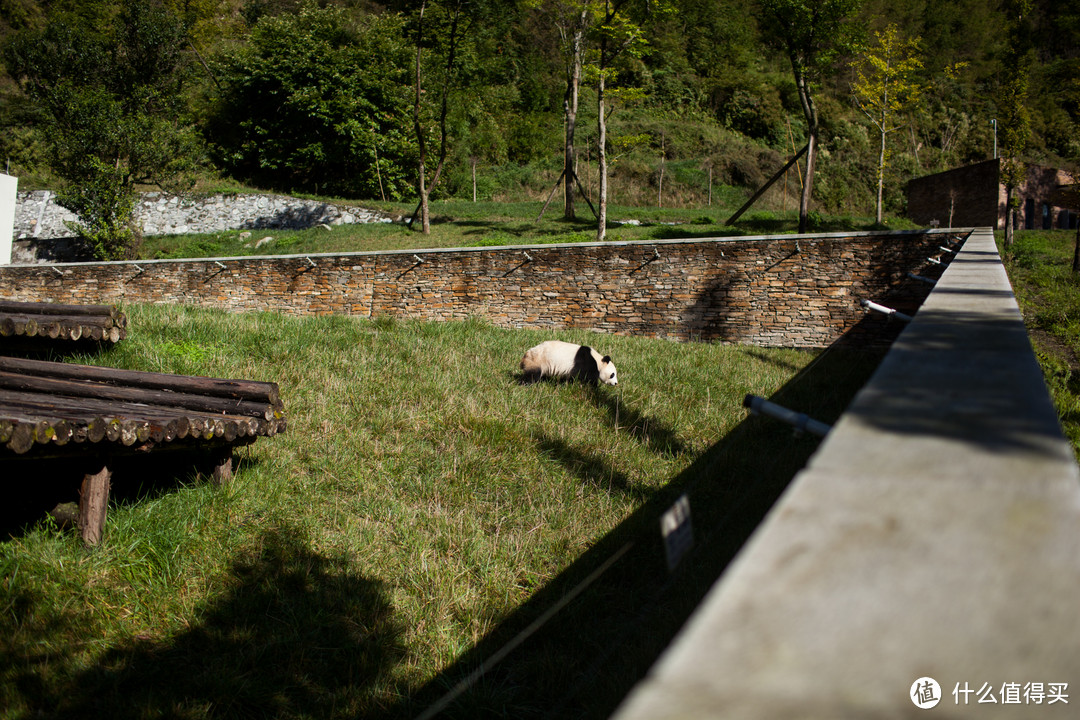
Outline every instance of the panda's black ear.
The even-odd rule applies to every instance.
[[[610,356],[604,356],[601,361],[603,363],[609,363],[612,361]]]

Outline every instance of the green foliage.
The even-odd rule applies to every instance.
[[[210,176],[219,172],[261,188],[360,198],[402,200],[413,194],[417,149],[410,114],[416,0],[229,0],[55,2],[8,0],[0,12],[0,40],[13,47],[5,55],[5,70],[21,84],[0,77],[0,161],[20,178],[20,187],[56,187],[53,166],[77,165],[88,143],[100,161],[163,166],[161,171],[134,173],[137,183],[182,185],[203,140],[212,148]],[[729,181],[752,188],[817,132],[820,146],[813,200],[824,211],[868,212],[875,201],[877,146],[856,129],[861,114],[850,102],[850,77],[830,78],[828,70],[853,50],[858,29],[871,37],[893,25],[922,40],[924,66],[911,80],[927,88],[922,106],[898,113],[905,125],[890,137],[883,183],[883,213],[903,210],[902,184],[915,176],[990,158],[993,142],[991,119],[998,118],[1002,146],[1009,128],[1030,129],[1019,159],[1057,165],[1080,157],[1080,12],[1075,3],[1032,0],[1015,30],[1018,2],[878,0],[811,2],[800,0],[626,0],[612,23],[601,23],[602,2],[588,2],[587,24],[614,48],[629,38],[639,42],[606,70],[606,85],[639,94],[609,117],[613,139],[650,125],[653,144],[666,131],[668,157],[709,163]],[[584,6],[572,0],[472,0],[463,3],[447,117],[447,162],[436,196],[472,197],[471,163],[490,171],[479,175],[479,193],[490,198],[549,192],[548,165],[560,157],[567,72],[563,42]],[[422,61],[426,92],[422,120],[433,143],[448,46],[449,20],[457,2],[430,0]],[[648,183],[657,170],[658,154],[647,160],[634,149],[611,169],[611,192],[621,201],[656,202]],[[576,144],[581,177],[596,173],[596,96],[583,88]],[[81,120],[65,112],[63,126],[51,121],[55,108],[78,107]],[[803,113],[805,96],[822,112],[813,122]],[[157,118],[157,123],[116,122],[138,113]],[[49,151],[44,138],[70,144],[62,153]],[[802,98],[792,53],[810,92]],[[700,197],[685,191],[670,201],[696,203]],[[1010,77],[1024,66],[1026,89]],[[1013,122],[1010,105],[1028,116]]]
[[[409,192],[413,152],[406,106],[408,51],[401,38],[402,19],[392,14],[349,17],[340,9],[307,3],[295,14],[262,17],[254,28],[248,44],[220,60],[220,75],[225,87],[209,125],[217,160],[233,174],[262,186],[285,191],[298,190],[350,197],[381,197],[399,199]]]
[[[95,257],[101,260],[118,260],[133,256],[138,247],[140,235],[131,218],[135,205],[135,195],[120,169],[101,162],[96,158],[90,157],[78,183],[67,187],[57,193],[57,202],[70,210],[80,218],[78,222],[69,223],[69,227],[91,251]]]
[[[47,143],[50,163],[64,183],[57,197],[82,219],[76,232],[89,242],[102,259],[121,257],[134,240],[129,225],[136,183],[149,183],[172,189],[184,184],[184,174],[193,168],[198,147],[190,128],[184,121],[180,94],[187,68],[181,52],[186,32],[181,20],[160,4],[125,0],[113,9],[101,6],[82,7],[80,14],[58,11],[50,14],[44,27],[23,29],[5,48],[5,64],[38,109],[33,121]]]
[[[762,32],[767,41],[785,52],[797,76],[804,76],[812,83],[835,70],[838,59],[855,51],[860,38],[860,32],[855,15],[864,0],[762,0],[760,4]]]
[[[852,84],[852,91],[856,105],[877,131],[880,139],[880,147],[877,168],[877,189],[876,212],[878,223],[882,220],[884,182],[890,153],[887,144],[888,135],[899,130],[907,119],[903,116],[919,101],[922,91],[917,75],[924,65],[920,58],[919,38],[903,38],[897,25],[891,24],[876,35],[876,45],[866,49],[854,65],[856,76]]]

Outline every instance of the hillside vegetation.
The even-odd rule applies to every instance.
[[[788,57],[779,47],[786,31],[765,18],[765,6],[802,7],[800,0],[626,0],[611,28],[600,23],[604,3],[588,0],[331,0],[69,1],[11,0],[0,9],[4,69],[0,86],[0,155],[25,189],[74,183],[99,203],[113,184],[130,182],[178,188],[220,179],[277,191],[415,203],[420,155],[424,155],[429,185],[442,158],[446,158],[432,197],[513,201],[546,199],[563,168],[570,36],[584,22],[582,81],[574,142],[581,185],[595,200],[599,187],[597,81],[604,76],[611,202],[626,206],[705,207],[726,188],[756,189],[807,141],[807,128]],[[823,213],[873,214],[879,153],[878,131],[853,101],[853,84],[891,25],[914,47],[915,72],[904,79],[916,93],[893,110],[885,159],[884,206],[890,218],[904,212],[902,186],[910,177],[992,157],[997,129],[1027,159],[1060,165],[1080,158],[1080,12],[1074,3],[1043,0],[941,2],[844,0],[855,35],[847,45],[821,48],[823,70],[811,78],[821,121],[813,208]],[[766,210],[792,208],[800,181],[796,167],[761,203]],[[1006,78],[1019,62],[1026,94],[1021,115],[1012,112]],[[604,42],[623,42],[627,50],[598,56]],[[592,218],[579,196],[576,213]],[[563,213],[559,195],[549,213]],[[1004,127],[1014,114],[1021,128]]]

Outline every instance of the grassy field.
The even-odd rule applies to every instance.
[[[1018,231],[1010,253],[1001,252],[1035,350],[1062,423],[1063,429],[1073,445],[1075,454],[1080,458],[1080,275],[1071,272],[1076,231],[1050,231]],[[1002,241],[1001,233],[998,234],[999,249]]]
[[[597,227],[586,204],[580,205],[576,222],[563,220],[561,207],[556,200],[538,221],[543,202],[496,203],[449,200],[432,203],[432,232],[426,236],[401,222],[321,227],[295,231],[279,230],[231,231],[208,234],[146,237],[139,251],[140,259],[239,256],[259,254],[319,253],[461,247],[595,241]],[[797,211],[749,210],[732,227],[725,224],[739,206],[719,205],[684,209],[621,207],[610,207],[607,241],[620,241],[769,234],[796,232],[798,224]],[[814,231],[827,232],[860,229],[887,229],[874,225],[871,217],[815,217]],[[409,217],[415,209],[415,205],[371,202],[365,205],[395,216]],[[889,230],[914,227],[902,220],[890,222]],[[272,240],[255,247],[264,237]]]
[[[93,551],[41,516],[54,502],[73,499],[75,470],[5,462],[8,487],[38,490],[6,503],[0,557],[0,718],[418,717],[435,708],[444,717],[606,717],[654,660],[818,443],[772,420],[748,416],[740,404],[745,393],[763,395],[829,423],[839,415],[880,358],[836,349],[822,354],[569,332],[561,337],[595,345],[616,359],[621,382],[617,388],[517,382],[520,353],[550,333],[496,328],[479,321],[439,324],[347,318],[292,318],[269,314],[236,315],[183,307],[129,306],[129,337],[110,351],[72,360],[135,369],[278,381],[290,420],[287,432],[241,450],[235,480],[218,488],[196,472],[192,457],[117,463],[105,542]],[[1079,283],[1070,271],[1072,234],[1020,233],[1007,265],[1066,430],[1075,447],[1080,437]],[[683,492],[690,498],[695,544],[675,572],[668,572],[658,518]],[[447,242],[458,245],[470,221],[457,220]]]
[[[596,345],[619,364],[619,388],[518,383],[517,362],[525,349],[550,334],[499,329],[477,321],[440,324],[335,317],[298,319],[268,314],[238,315],[180,307],[128,306],[129,336],[115,348],[76,361],[145,370],[277,381],[290,420],[287,432],[242,449],[234,481],[220,488],[197,475],[186,458],[117,466],[105,540],[95,551],[83,550],[76,534],[39,519],[65,492],[59,468],[6,466],[8,487],[57,488],[56,495],[19,505],[34,522],[8,521],[0,553],[0,717],[216,718],[221,717],[416,717],[480,667],[485,672],[447,705],[446,717],[605,717],[653,660],[817,443],[772,420],[747,416],[740,403],[747,392],[771,397],[829,423],[837,417],[879,358],[835,351],[826,354],[571,333],[563,337]],[[697,544],[675,574],[668,573],[659,537],[659,515],[684,491],[690,498]]]

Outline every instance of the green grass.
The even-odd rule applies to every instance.
[[[1080,275],[1071,272],[1076,231],[1053,230],[1049,231],[1017,231],[1012,249],[1007,253],[1001,248],[1007,271],[1027,326],[1047,384],[1061,420],[1063,429],[1073,446],[1075,454],[1080,458]],[[1002,233],[998,232],[999,245],[1003,242]]]
[[[605,716],[657,655],[817,442],[763,418],[748,418],[740,403],[745,393],[773,396],[826,422],[836,419],[877,358],[704,344],[571,332],[560,336],[594,345],[615,358],[622,383],[616,388],[561,384],[519,385],[516,374],[521,353],[550,333],[498,329],[477,320],[449,323],[229,314],[183,307],[128,306],[129,336],[115,348],[77,361],[136,369],[278,381],[290,423],[286,432],[242,449],[234,480],[219,488],[195,473],[186,458],[116,467],[105,540],[96,550],[84,551],[75,533],[39,520],[0,544],[0,717],[412,717],[507,643],[627,542],[633,549],[452,706],[448,716]],[[681,492],[691,493],[698,548],[677,575],[669,577],[658,555],[658,515]],[[60,470],[8,463],[6,481],[62,490]]]
[[[320,227],[303,230],[275,230],[231,231],[208,234],[146,237],[138,256],[145,259],[396,250],[595,241],[597,225],[584,201],[577,206],[577,221],[563,220],[561,205],[556,197],[538,222],[542,202],[470,202],[459,200],[433,201],[431,233],[426,236],[398,222],[335,226],[330,230]],[[732,226],[724,224],[738,205],[689,208],[609,207],[607,241],[622,241],[790,233],[797,231],[798,213],[751,209]],[[815,232],[879,229],[870,217],[817,217]],[[373,202],[366,204],[395,216],[410,217],[416,205]],[[911,226],[901,220],[890,225],[894,230]],[[257,248],[253,246],[266,237],[273,239]]]

